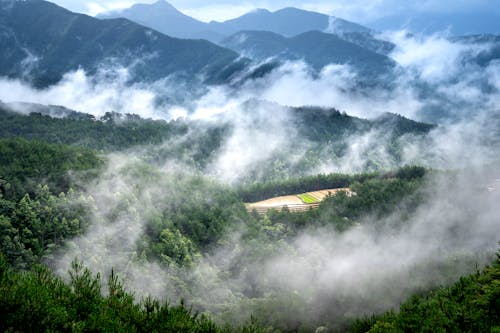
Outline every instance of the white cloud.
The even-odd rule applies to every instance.
[[[12,80],[0,77],[0,100],[7,102],[24,102],[51,105],[61,105],[73,110],[92,114],[98,116],[110,111],[139,114],[145,117],[162,118],[166,116],[161,108],[156,107],[156,99],[159,93],[154,91],[155,86],[138,84],[128,85],[128,71],[124,69],[113,70],[112,76],[107,76],[110,72],[102,72],[95,77],[88,76],[82,69],[67,73],[58,84],[41,90],[35,89],[28,84],[18,80]]]

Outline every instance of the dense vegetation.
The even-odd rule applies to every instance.
[[[75,262],[70,273],[71,278],[68,284],[58,277],[47,268],[41,267],[34,268],[31,272],[19,272],[12,269],[0,252],[0,331],[5,332],[13,331],[22,332],[36,331],[41,332],[185,332],[218,332],[229,331],[229,328],[219,328],[205,316],[194,313],[183,304],[172,306],[150,298],[138,302],[131,293],[126,292],[122,284],[112,271],[108,277],[105,296],[100,276],[93,276],[88,269]],[[251,325],[242,329],[242,332],[258,332],[256,328]]]
[[[498,234],[500,176],[493,156],[500,146],[495,131],[499,117],[493,110],[495,60],[499,53],[497,36],[471,36],[455,39],[461,44],[473,43],[478,53],[467,47],[454,53],[467,80],[428,76],[424,67],[407,64],[399,68],[387,55],[397,46],[377,39],[369,29],[335,17],[289,8],[272,13],[262,9],[223,23],[191,21],[165,2],[142,6],[155,14],[171,12],[185,24],[210,28],[213,39],[238,33],[224,42],[228,46],[265,62],[261,65],[205,40],[178,40],[124,18],[102,20],[71,12],[44,0],[0,0],[0,75],[4,85],[42,100],[73,90],[75,81],[88,85],[76,99],[98,89],[114,101],[107,109],[87,110],[98,117],[57,106],[0,102],[0,331],[151,332],[415,332],[500,332],[500,254],[489,268]],[[341,89],[336,80],[333,88],[344,102],[360,97],[358,107],[377,94],[376,110],[382,109],[384,96],[393,101],[408,97],[411,106],[446,121],[442,129],[387,112],[373,119],[361,119],[332,108],[282,106],[256,99],[232,105],[245,96],[280,95],[290,82],[312,79],[319,90],[339,68],[322,69],[330,63],[347,64],[351,83]],[[195,116],[173,121],[152,120],[122,113],[129,99],[142,103],[127,87],[142,96],[147,89],[156,112],[191,113]],[[279,202],[274,210],[248,211],[248,202],[292,194],[302,212],[293,213]],[[448,109],[479,110],[487,116],[453,125]],[[321,201],[307,191],[346,187]],[[452,92],[464,85],[478,88],[472,99]],[[272,72],[288,60],[303,60],[311,66],[294,65]],[[445,166],[443,172],[411,164]],[[488,73],[482,80],[476,72],[487,65]],[[219,100],[231,109],[219,113],[219,105]],[[236,32],[256,28],[273,32]],[[466,164],[472,170],[449,170]],[[282,84],[273,85],[274,74],[279,76]],[[337,169],[350,174],[328,174]],[[120,90],[118,97],[105,93]],[[6,100],[16,99],[7,91]],[[183,110],[167,109],[176,104]],[[464,150],[455,147],[465,142]]]
[[[402,304],[398,312],[391,312],[369,319],[357,321],[353,326],[352,332],[368,332],[372,333],[385,332],[498,332],[500,328],[500,252],[492,266],[469,276],[462,277],[457,283],[450,287],[442,287],[425,296],[413,296]]]
[[[325,189],[346,188],[355,183],[364,182],[371,179],[398,179],[409,180],[424,177],[426,170],[422,167],[413,167],[407,166],[391,173],[367,173],[351,175],[345,174],[323,174],[279,181],[272,181],[254,184],[240,188],[239,194],[243,201],[248,202],[253,202],[273,197],[300,193],[320,190]]]
[[[184,120],[170,121],[143,119],[131,114],[123,115],[109,112],[98,119],[88,115],[67,110],[65,118],[53,118],[44,114],[51,112],[39,107],[40,112],[23,115],[8,111],[9,105],[0,106],[0,137],[5,138],[19,137],[86,147],[107,152],[135,149],[135,153],[140,155],[150,162],[161,166],[174,160],[180,162],[197,170],[211,173],[219,155],[226,147],[238,130],[232,123],[222,120],[218,122]],[[371,153],[370,149],[366,149],[366,164],[363,168],[369,171],[377,171],[389,168],[400,164],[403,140],[424,141],[426,136],[435,126],[413,121],[400,116],[388,114],[373,120],[368,120],[349,116],[334,109],[310,108],[285,108],[280,111],[298,129],[297,137],[292,139],[289,145],[273,152],[266,163],[249,164],[246,171],[241,173],[239,181],[247,185],[252,185],[264,181],[279,181],[307,175],[320,166],[342,159],[349,151],[349,139],[359,136],[368,135],[373,142],[383,142],[387,144],[387,151],[380,156]],[[252,120],[253,110],[260,107],[260,101],[251,101],[241,106]],[[295,159],[289,158],[296,155]]]
[[[165,122],[142,119],[133,115],[121,115],[114,113],[107,113],[97,121],[92,115],[77,113],[71,113],[69,117],[61,118],[55,118],[39,113],[32,113],[26,116],[13,112],[9,112],[5,107],[0,109],[0,137],[5,138],[21,137],[32,140],[43,140],[48,142],[82,146],[94,149],[110,151],[115,150],[121,150],[139,145],[159,144],[168,139],[187,132],[187,125],[180,121]]]
[[[384,233],[388,226],[375,224],[400,209],[408,216],[426,199],[421,187],[434,172],[421,167],[409,166],[390,171],[355,174],[330,174],[302,177],[285,177],[233,187],[224,185],[200,172],[224,141],[231,129],[224,126],[205,128],[193,140],[176,140],[191,132],[192,123],[144,120],[132,115],[120,116],[111,112],[99,120],[79,113],[58,120],[38,113],[25,116],[2,110],[0,127],[0,238],[1,265],[0,298],[0,330],[30,331],[36,323],[41,330],[187,331],[210,332],[235,329],[216,325],[204,316],[196,315],[182,304],[173,307],[150,298],[142,299],[126,292],[115,276],[128,277],[130,266],[154,263],[168,274],[166,283],[173,294],[161,297],[186,300],[197,311],[210,313],[217,322],[242,325],[254,315],[254,325],[242,329],[249,332],[261,327],[269,331],[312,331],[320,324],[346,331],[353,319],[345,305],[360,306],[364,299],[354,299],[346,294],[342,300],[332,299],[313,287],[304,295],[287,290],[280,290],[257,279],[250,267],[261,267],[267,258],[279,254],[294,255],[294,239],[303,233],[325,231],[341,234],[363,225]],[[56,265],[62,253],[71,250],[83,257],[95,255],[93,246],[109,246],[113,253],[124,258],[109,279],[108,288],[103,288],[100,279],[78,265],[73,268],[69,285],[38,264]],[[273,211],[263,215],[246,211],[244,203],[277,196],[338,187],[348,187],[356,194],[350,197],[343,193],[325,199],[317,209],[299,213]],[[400,133],[427,133],[428,125],[409,122],[403,118],[392,116],[385,120],[367,121],[351,118],[336,111],[317,110],[306,116],[301,126],[329,120],[332,124],[351,121],[354,131],[362,131],[394,121]],[[397,331],[410,319],[397,319],[409,315],[405,304],[400,314],[393,313],[354,323],[353,330],[389,327]],[[117,239],[104,238],[103,244],[78,242],[79,236],[85,235],[96,224],[103,228],[116,229]],[[205,262],[207,272],[189,273],[221,248],[226,252],[228,263]],[[454,262],[435,267],[435,273],[445,275],[458,269]],[[193,170],[164,166],[164,161],[192,162]],[[409,302],[424,316],[426,302],[413,299]],[[318,125],[318,132],[310,134],[310,139],[328,136],[326,129]],[[134,159],[125,158],[130,148],[143,146]],[[216,288],[221,285],[227,286],[228,298],[220,298]],[[395,221],[394,230],[405,226],[405,218]],[[322,304],[314,307],[306,297],[316,297]],[[492,317],[483,325],[494,325],[496,318]],[[132,239],[127,247],[119,247],[128,238]],[[149,276],[157,273],[146,269],[142,273]],[[463,319],[449,317],[450,324]],[[304,110],[293,109],[298,118]],[[468,266],[470,262],[464,261],[458,267]],[[420,317],[410,317],[417,323]],[[466,287],[464,293],[474,292]]]
[[[103,165],[104,161],[93,151],[83,148],[49,144],[42,141],[27,141],[23,139],[0,139],[0,194],[9,199],[18,199],[26,194],[33,195],[38,188],[40,184],[49,185],[56,194],[67,191],[78,179],[82,181],[97,176],[96,169]]]
[[[78,185],[96,177],[104,161],[91,150],[76,147],[48,144],[41,141],[27,141],[23,139],[0,139],[0,250],[15,268],[27,268],[53,253],[63,241],[79,234],[88,222],[86,215],[88,202],[82,197],[76,198],[73,189],[78,189]]]

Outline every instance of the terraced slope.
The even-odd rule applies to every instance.
[[[348,188],[339,188],[335,189],[329,189],[293,195],[276,197],[253,203],[247,203],[246,208],[249,213],[255,211],[260,214],[264,214],[271,210],[282,211],[283,209],[287,209],[291,212],[301,212],[317,208],[324,199],[330,195],[335,195],[341,191],[346,192],[348,196],[356,195]]]

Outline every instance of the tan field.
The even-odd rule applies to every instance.
[[[342,191],[346,192],[347,196],[352,196],[352,191],[348,188],[340,188],[336,189],[329,189],[317,191],[309,192],[306,193],[321,201],[323,201],[327,196],[331,195],[335,195],[339,192]]]
[[[328,189],[310,192],[305,193],[318,200],[318,203],[311,203],[309,204],[302,201],[297,195],[293,195],[276,197],[253,203],[247,203],[246,205],[247,211],[251,212],[254,210],[260,214],[264,214],[269,210],[273,210],[282,211],[286,207],[291,212],[299,212],[306,211],[310,209],[314,209],[318,207],[320,202],[330,195],[335,195],[341,191],[345,191],[349,197],[354,193],[348,188],[340,188],[338,189]]]

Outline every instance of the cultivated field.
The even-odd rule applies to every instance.
[[[314,209],[318,207],[321,201],[330,195],[334,195],[343,190],[348,196],[352,196],[353,192],[348,188],[340,188],[338,189],[329,189],[304,193],[295,195],[283,196],[273,198],[253,203],[246,204],[247,211],[251,212],[255,210],[260,214],[263,214],[270,210],[282,211],[286,207],[291,212],[299,212],[306,211],[310,209]]]

